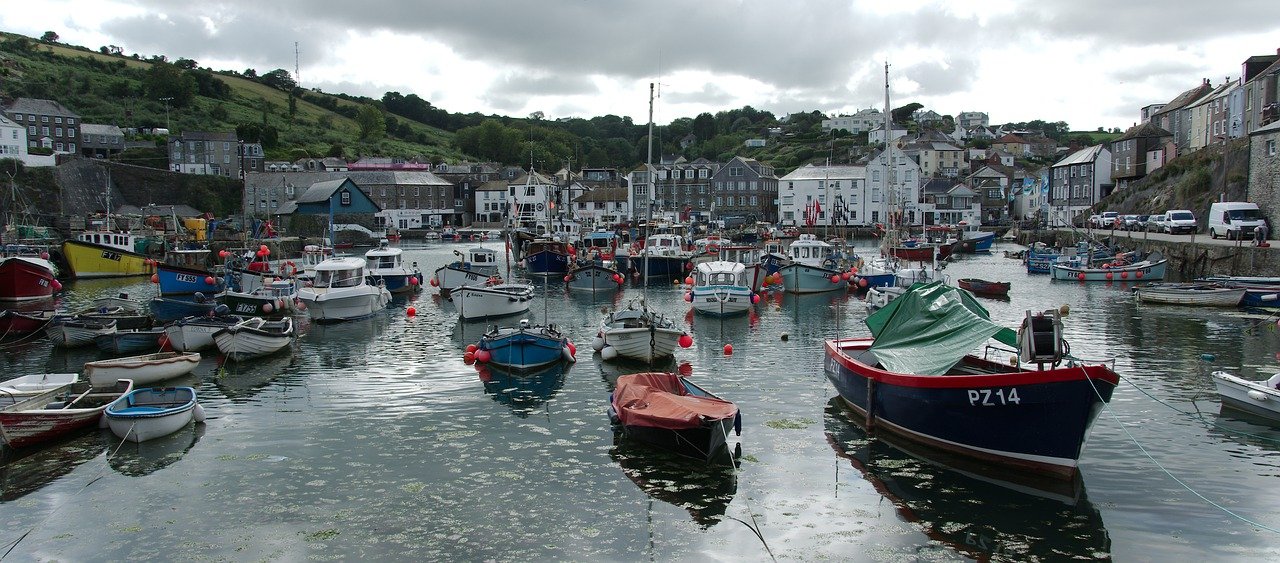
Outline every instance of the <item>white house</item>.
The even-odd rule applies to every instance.
[[[868,223],[880,223],[885,221],[890,211],[895,209],[903,213],[902,225],[923,225],[923,214],[919,206],[922,177],[920,165],[899,148],[892,145],[871,158],[866,167],[868,178],[868,200],[866,204]]]
[[[871,144],[885,143],[884,134],[884,125],[880,124],[868,132],[868,142]],[[907,129],[896,124],[893,124],[891,134],[891,140],[896,140],[907,135]]]
[[[31,160],[31,156],[28,151],[27,133],[26,128],[0,114],[0,159],[16,159],[27,165],[35,165]]]
[[[559,186],[552,178],[533,171],[508,183],[508,199],[512,219],[517,225],[528,228],[535,228],[540,225],[545,226],[549,224],[555,208],[554,195]]]
[[[630,212],[627,187],[596,187],[574,198],[572,202],[572,218],[583,225],[612,225],[623,221],[630,217]]]
[[[779,224],[789,226],[821,225],[826,226],[864,225],[868,223],[866,167],[845,165],[827,166],[817,166],[809,164],[781,177],[778,182],[779,206]]]
[[[869,131],[884,121],[884,116],[877,108],[862,109],[852,116],[843,115],[823,120],[821,124],[822,131],[828,131],[842,129],[855,134]]]

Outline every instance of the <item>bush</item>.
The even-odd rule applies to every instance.
[[[1212,181],[1210,173],[1204,168],[1198,168],[1183,177],[1179,182],[1177,186],[1176,191],[1180,199],[1189,199],[1199,194],[1207,193],[1211,186]]]

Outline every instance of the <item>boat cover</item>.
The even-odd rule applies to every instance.
[[[640,373],[621,376],[618,380],[613,399],[618,418],[624,426],[641,426],[677,430],[701,427],[703,420],[721,420],[736,416],[737,408],[733,403],[715,397],[689,395],[678,374],[666,373]]]
[[[944,374],[971,351],[991,337],[1009,346],[1017,347],[1017,333],[991,321],[988,312],[967,292],[941,282],[915,283],[904,293],[870,316],[865,321],[875,338],[870,349],[885,371],[917,375]]]

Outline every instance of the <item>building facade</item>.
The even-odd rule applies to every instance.
[[[81,125],[81,138],[80,153],[84,156],[95,158],[107,158],[123,151],[125,147],[124,142],[124,133],[119,127],[112,125],[86,123]]]
[[[56,101],[30,98],[18,98],[5,109],[5,115],[13,122],[27,129],[27,148],[43,148],[51,150],[55,153],[78,153],[81,137],[80,133],[81,121],[78,115]]]
[[[1111,178],[1112,158],[1110,150],[1104,145],[1095,145],[1075,152],[1057,162],[1050,167],[1050,226],[1067,226],[1084,219],[1080,216],[1112,191],[1113,186]]]
[[[0,159],[15,159],[27,164],[29,156],[26,133],[26,128],[3,116],[0,116]]]
[[[868,223],[866,167],[845,165],[817,166],[809,164],[795,170],[779,179],[779,226],[860,226]]]
[[[167,143],[171,171],[188,174],[216,175],[232,178],[241,177],[240,143],[234,132],[185,132],[179,135],[170,136]]]

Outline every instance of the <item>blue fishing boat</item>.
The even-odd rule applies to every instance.
[[[149,306],[152,315],[157,322],[165,323],[191,316],[209,315],[219,304],[215,299],[208,298],[202,293],[195,293],[189,300],[178,297],[158,297],[151,300]]]
[[[524,260],[527,273],[531,275],[550,276],[562,276],[568,271],[570,262],[568,247],[566,243],[557,240],[540,238],[527,242],[525,248],[525,256]]]
[[[481,336],[476,349],[477,361],[513,369],[532,369],[562,360],[573,361],[573,354],[567,338],[554,326],[531,325],[527,319],[522,319],[518,326],[494,327]]]
[[[162,296],[183,295],[190,295],[198,292],[211,293],[217,293],[223,288],[224,280],[206,270],[185,266],[169,264],[157,264],[155,278]]]
[[[127,355],[157,352],[160,348],[160,339],[165,333],[163,328],[150,328],[146,329],[119,330],[113,333],[97,335],[94,339],[95,345],[101,350],[110,354]]]
[[[390,246],[388,241],[381,240],[378,248],[369,250],[365,254],[367,272],[375,284],[380,283],[391,293],[404,293],[420,291],[423,280],[423,276],[415,261],[412,267],[403,266],[402,260],[403,250],[399,248]]]
[[[1056,310],[1027,315],[1018,333],[992,322],[986,310],[969,293],[941,282],[915,285],[865,320],[874,337],[826,340],[825,372],[842,399],[868,426],[959,455],[1055,478],[1073,478],[1087,433],[1105,403],[1109,401],[1120,378],[1105,364],[1086,362],[1066,355],[1061,322]],[[1020,351],[1013,366],[970,353],[991,339]]]
[[[679,235],[667,233],[660,233],[648,237],[643,248],[632,264],[640,269],[646,283],[652,281],[660,283],[670,283],[674,280],[683,279],[691,267],[690,263],[693,253],[684,248],[684,238]]]

